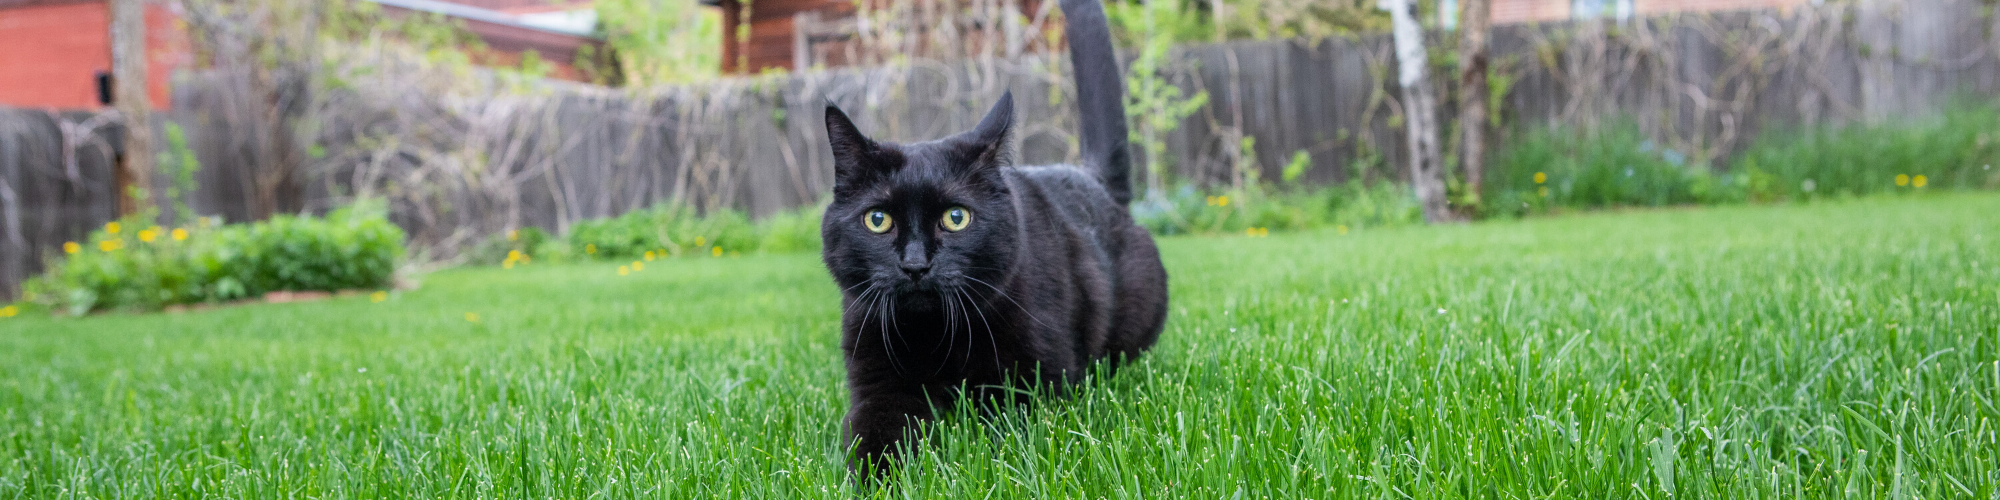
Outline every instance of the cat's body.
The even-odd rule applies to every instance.
[[[1166,275],[1150,235],[1130,218],[1124,119],[1116,63],[1098,0],[1064,0],[1084,117],[1083,144],[1087,169],[1069,166],[1013,166],[1008,150],[1013,118],[1011,96],[1004,96],[975,130],[944,139],[906,145],[869,141],[838,108],[827,108],[828,133],[836,157],[836,194],[823,219],[824,260],[843,293],[842,342],[851,397],[845,435],[859,459],[871,459],[892,450],[914,422],[931,419],[967,391],[975,398],[1013,394],[1006,386],[1060,390],[1080,379],[1097,360],[1135,357],[1155,342],[1166,318]]]

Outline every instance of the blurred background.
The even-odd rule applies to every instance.
[[[513,266],[539,260],[695,257],[817,249],[817,213],[833,178],[819,113],[829,99],[850,111],[870,134],[898,142],[935,138],[970,126],[1004,90],[1021,96],[1020,159],[1034,164],[1075,158],[1076,113],[1059,8],[1046,0],[0,0],[0,300],[24,299],[71,312],[229,300],[277,291],[391,287],[395,268],[475,263]],[[1990,189],[2000,185],[1994,96],[2000,87],[1994,4],[1978,0],[1111,0],[1107,5],[1125,72],[1141,196],[1134,213],[1159,235],[1355,227],[1507,217],[1594,207],[1766,202],[1926,189]],[[78,261],[111,255],[39,286],[22,284],[58,260]],[[266,262],[268,276],[239,270],[277,251],[309,263]],[[328,269],[308,280],[285,268],[299,265]],[[311,224],[352,219],[346,229]]]

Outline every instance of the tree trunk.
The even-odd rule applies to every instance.
[[[1483,191],[1483,178],[1486,156],[1486,125],[1489,120],[1487,75],[1489,63],[1488,58],[1490,15],[1490,0],[1461,0],[1463,4],[1459,53],[1460,68],[1460,108],[1459,125],[1462,140],[1461,161],[1466,183],[1466,190],[1476,205]]]
[[[147,92],[147,66],[143,0],[112,0],[110,4],[113,69],[113,103],[123,118],[126,129],[122,159],[126,189],[121,194],[120,213],[130,214],[141,210],[149,201],[155,164],[150,123],[150,107]]]
[[[1399,72],[1399,83],[1403,93],[1403,113],[1408,135],[1408,154],[1412,185],[1422,207],[1426,222],[1434,223],[1454,220],[1447,203],[1436,110],[1436,96],[1426,78],[1427,61],[1422,28],[1418,23],[1415,3],[1409,0],[1378,0],[1378,7],[1391,11],[1393,26],[1393,36]]]

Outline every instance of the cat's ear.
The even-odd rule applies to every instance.
[[[998,101],[975,128],[961,135],[959,139],[961,146],[967,149],[975,159],[972,166],[980,169],[1006,166],[1011,163],[1010,150],[1014,117],[1014,101],[1009,90]]]
[[[846,114],[830,102],[825,109],[825,117],[828,139],[835,161],[836,191],[852,187],[884,168],[877,154],[879,147],[875,142],[863,135]]]

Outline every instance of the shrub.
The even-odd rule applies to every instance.
[[[554,239],[544,230],[531,226],[495,235],[465,253],[466,262],[478,265],[498,265],[530,255],[534,255]]]
[[[1801,129],[1764,133],[1737,157],[1732,171],[1753,181],[1750,198],[1757,201],[1802,200],[1833,196],[1856,196],[1881,193],[1910,192],[1921,189],[2000,188],[2000,171],[1990,166],[2000,164],[2000,110],[1991,104],[1955,106],[1938,118],[1901,123]]]
[[[1293,230],[1346,227],[1353,228],[1407,224],[1421,219],[1420,207],[1406,187],[1390,183],[1368,185],[1350,183],[1322,188],[1270,192],[1260,189],[1210,193],[1203,193],[1190,186],[1183,186],[1160,198],[1135,202],[1131,209],[1137,222],[1157,235],[1233,233],[1274,229]]]
[[[774,215],[756,224],[761,240],[758,251],[768,253],[781,253],[819,251],[823,245],[820,232],[824,206],[816,205],[811,208]]]
[[[1699,164],[1688,164],[1680,153],[1656,146],[1628,121],[1592,133],[1566,127],[1526,131],[1496,157],[1487,187],[1487,215],[1521,214],[1559,207],[1653,206],[1698,203],[1767,202],[1938,189],[2000,188],[2000,124],[2000,110],[1991,104],[1954,106],[1937,118],[1884,124],[1802,128],[1764,132],[1732,160],[1720,175]]]
[[[24,296],[30,302],[75,315],[104,310],[155,310],[168,305],[223,301],[282,290],[338,290],[388,287],[403,253],[403,231],[387,221],[380,205],[366,203],[338,210],[324,218],[281,216],[256,224],[218,226],[205,219],[189,227],[170,228],[148,225],[157,216],[144,212],[110,223],[92,233],[86,241],[65,243],[63,256],[52,259],[45,274],[24,284]]]
[[[691,208],[669,204],[661,204],[650,208],[634,211],[615,217],[582,221],[573,226],[565,239],[570,247],[566,253],[583,258],[619,260],[638,258],[649,251],[667,256],[704,255],[729,251],[755,251],[760,241],[757,230],[743,213],[731,209],[702,214]]]
[[[227,273],[240,281],[250,294],[282,290],[335,290],[382,288],[391,286],[396,266],[404,254],[402,230],[386,220],[386,211],[379,203],[364,203],[336,210],[324,218],[280,215],[256,224],[230,226],[221,231],[217,257]]]
[[[1527,131],[1498,156],[1487,179],[1488,214],[1516,214],[1558,207],[1595,208],[1614,206],[1656,206],[1727,201],[1741,198],[1742,182],[1711,174],[1705,166],[1688,163],[1682,153],[1655,145],[1634,125],[1627,121],[1590,132],[1567,127]]]

